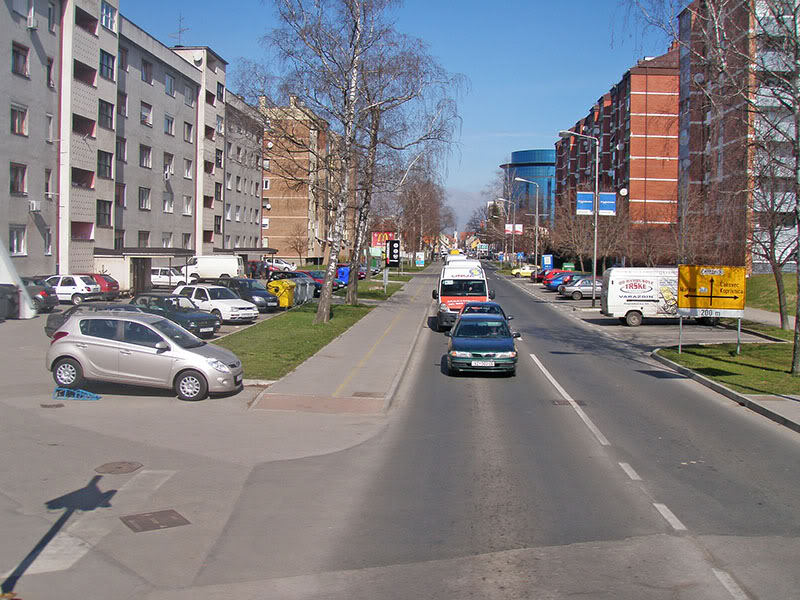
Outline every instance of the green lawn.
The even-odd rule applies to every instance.
[[[369,281],[365,280],[359,280],[358,285],[358,299],[384,300],[388,298],[404,286],[402,283],[395,283],[390,281],[387,286],[386,294],[384,295],[382,279],[375,278]],[[342,288],[334,294],[337,296],[346,296],[346,289]]]
[[[747,280],[746,299],[747,306],[779,313],[777,293],[777,288],[774,276],[770,273],[766,274],[753,275]],[[792,273],[783,273],[783,277],[784,287],[788,303],[788,313],[793,316],[795,310],[797,293],[796,288],[797,283],[796,274]]]
[[[227,336],[213,343],[233,351],[243,361],[244,378],[274,380],[281,378],[317,352],[354,324],[370,311],[372,307],[337,305],[332,307],[332,318],[327,324],[312,325],[318,304],[306,304],[269,319],[242,331]]]

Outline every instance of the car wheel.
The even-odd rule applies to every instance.
[[[74,294],[71,298],[71,303],[76,306],[81,304],[82,303],[84,299],[83,298],[80,294]]]
[[[517,278],[521,277],[520,276],[519,272],[515,273],[514,272],[514,277]]]
[[[509,372],[509,377],[515,377],[516,375],[516,368]]]
[[[74,389],[80,387],[83,381],[83,375],[81,366],[75,359],[69,358],[61,358],[54,363],[52,370],[53,378],[57,386],[67,388]]]
[[[220,321],[221,323],[223,319],[221,313],[218,309],[213,309],[211,312],[211,314],[215,315]]]
[[[176,287],[178,286],[182,286],[187,284],[183,281],[179,281],[178,283],[177,281]]]
[[[43,303],[41,299],[35,296],[32,300],[34,309],[37,313],[43,312]]]
[[[631,311],[626,315],[625,320],[626,324],[631,327],[636,327],[642,324],[642,314],[637,311]]]
[[[582,298],[582,293],[579,291],[574,291],[572,294],[572,299],[577,300],[583,299]]]
[[[176,378],[175,382],[174,389],[179,398],[183,400],[191,401],[202,400],[207,396],[208,385],[204,376],[200,373],[194,370],[190,370],[182,373]]]

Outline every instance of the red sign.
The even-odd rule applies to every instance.
[[[386,231],[382,232],[372,232],[371,247],[385,247],[385,243],[389,240],[395,240],[396,232],[392,231]]]

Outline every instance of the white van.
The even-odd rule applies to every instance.
[[[652,268],[623,268],[610,268],[604,272],[601,299],[601,314],[616,317],[629,326],[637,326],[641,324],[644,317],[660,317],[677,318],[677,291],[678,271],[677,267]]]
[[[187,282],[195,282],[200,279],[207,279],[245,276],[245,270],[243,261],[241,256],[220,254],[221,255],[208,255],[196,256],[189,259],[187,263],[181,270]]]
[[[488,289],[488,284],[484,271],[480,266],[476,266],[460,261],[444,267],[441,272],[437,287],[432,293],[432,298],[440,300],[437,312],[437,326],[439,330],[453,325],[463,305],[468,302],[484,302],[495,297],[494,291]]]

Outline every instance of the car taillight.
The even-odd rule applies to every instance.
[[[41,290],[38,295],[42,297],[47,297],[48,295],[48,294],[45,290]]]
[[[51,339],[51,344],[60,339],[68,335],[68,332],[61,331],[57,331],[53,336],[52,341]]]

